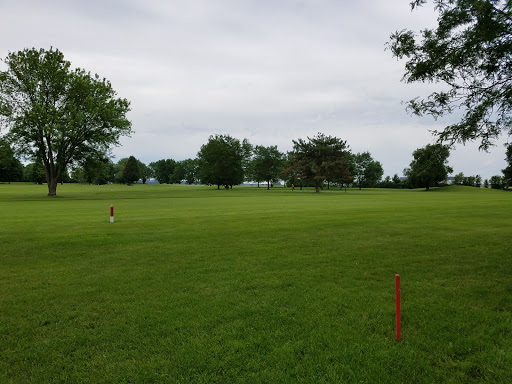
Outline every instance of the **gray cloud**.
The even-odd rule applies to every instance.
[[[148,0],[75,2],[62,0],[18,0],[13,2],[0,1],[0,56],[27,47],[58,47],[73,64],[110,79],[119,96],[128,98],[132,104],[130,115],[135,132],[132,138],[123,139],[123,146],[113,151],[118,158],[134,155],[145,162],[171,157],[179,160],[194,156],[212,133],[228,133],[238,138],[248,138],[253,144],[276,145],[283,151],[291,150],[292,140],[323,132],[346,139],[354,152],[369,150],[384,166],[386,174],[401,173],[411,160],[413,150],[434,140],[427,130],[439,129],[451,120],[437,121],[408,116],[400,102],[430,92],[432,85],[407,85],[400,82],[404,66],[383,49],[391,31],[408,27],[419,29],[434,25],[436,15],[429,7],[411,13],[407,3],[401,0],[354,2],[343,1],[233,0]],[[453,151],[451,162],[456,171],[488,177],[504,168],[504,150],[500,145],[489,154],[478,152],[474,145]]]

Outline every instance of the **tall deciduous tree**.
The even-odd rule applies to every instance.
[[[186,159],[177,163],[173,174],[172,179],[178,182],[185,180],[188,184],[192,184],[196,182],[197,168],[197,159]]]
[[[406,58],[404,81],[409,83],[416,82],[441,82],[445,85],[422,101],[417,98],[409,102],[408,107],[417,115],[429,114],[436,117],[456,111],[463,111],[460,121],[447,127],[441,132],[434,132],[441,141],[452,143],[480,140],[480,149],[487,149],[502,132],[512,134],[512,67],[511,63],[512,49],[512,3],[508,0],[434,0],[439,15],[437,29],[423,29],[420,39],[412,30],[400,30],[391,35],[389,47],[393,55],[399,59]],[[411,4],[413,9],[424,4],[427,0],[414,0]]]
[[[175,170],[176,165],[176,161],[172,159],[162,159],[155,162],[150,163],[149,166],[152,170],[153,175],[157,179],[160,184],[166,184],[171,182],[171,177]]]
[[[290,154],[290,158],[292,165],[288,172],[295,175],[302,181],[312,181],[315,185],[315,192],[319,192],[324,180],[336,181],[342,183],[351,177],[349,168],[350,158],[349,148],[345,141],[338,138],[329,136],[319,132],[316,136],[312,138],[293,140],[293,150]]]
[[[153,172],[152,169],[145,164],[139,160],[137,160],[138,165],[140,174],[140,180],[141,178],[143,184],[146,184],[147,179],[153,176]]]
[[[499,175],[495,175],[491,177],[489,181],[490,187],[493,189],[501,189],[505,188],[505,182],[504,178]]]
[[[450,152],[448,147],[440,144],[429,144],[423,148],[419,148],[413,152],[413,160],[410,164],[410,168],[404,169],[404,175],[407,176],[408,180],[413,187],[423,187],[428,191],[430,187],[437,185],[437,184],[446,180],[449,173],[453,173],[453,170],[447,163]]]
[[[463,172],[461,172],[455,175],[454,174],[453,184],[458,185],[462,185],[464,181],[464,176]]]
[[[78,163],[88,157],[106,153],[112,145],[119,145],[120,136],[131,134],[131,122],[125,117],[129,109],[129,102],[125,99],[118,98],[109,81],[80,69],[71,70],[71,63],[65,60],[61,51],[52,49],[48,50],[27,49],[13,53],[9,53],[4,62],[7,66],[7,70],[0,72],[0,127],[9,127],[8,138],[18,151],[27,157],[34,159],[39,158],[44,165],[49,196],[56,196],[57,182],[69,164]]]
[[[380,162],[374,160],[369,152],[364,152],[355,154],[352,159],[353,163],[354,180],[360,190],[364,187],[375,187],[381,179],[384,172],[382,166]]]
[[[279,151],[276,146],[271,146],[267,147],[261,146],[254,146],[253,157],[251,161],[251,177],[259,183],[260,182],[267,181],[267,189],[270,189],[270,183],[278,180],[283,168],[284,160],[284,154]]]
[[[251,155],[252,147],[245,138],[242,142],[228,135],[216,135],[209,137],[208,143],[203,145],[197,155],[198,165],[198,176],[202,183],[220,186],[223,185],[227,187],[240,184],[244,181],[245,173]]]

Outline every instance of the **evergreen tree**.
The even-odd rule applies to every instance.
[[[140,172],[138,163],[137,159],[133,156],[130,156],[123,171],[123,180],[127,185],[131,185],[140,179]]]
[[[335,137],[328,136],[319,132],[318,135],[312,138],[293,140],[293,151],[289,154],[292,166],[287,170],[287,174],[292,174],[299,179],[301,183],[309,181],[313,182],[315,187],[315,192],[319,192],[325,180],[335,181],[341,184],[353,179],[350,170],[350,155],[349,148],[345,141]]]

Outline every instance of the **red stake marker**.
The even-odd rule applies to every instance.
[[[114,207],[112,204],[110,207],[110,222],[113,223],[114,221]]]
[[[400,275],[396,273],[395,278],[395,282],[396,304],[396,339],[399,340],[401,339],[401,322],[400,301]]]

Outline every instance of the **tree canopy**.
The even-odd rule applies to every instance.
[[[456,142],[464,143],[475,140],[480,140],[480,148],[485,150],[494,143],[501,133],[512,134],[512,4],[510,0],[433,0],[439,15],[437,28],[422,30],[420,39],[412,30],[403,30],[393,33],[388,46],[394,56],[400,59],[406,58],[404,79],[406,83],[419,82],[440,82],[444,84],[438,91],[431,94],[425,99],[416,98],[408,102],[408,108],[417,115],[429,114],[436,118],[455,111],[462,113],[459,121],[446,127],[443,131],[434,131],[440,141],[452,144]],[[426,0],[414,0],[411,4],[413,9],[426,3]]]
[[[365,152],[361,153],[358,153],[352,156],[353,165],[352,170],[354,178],[354,181],[361,190],[364,187],[369,188],[374,187],[378,184],[382,177],[384,172],[382,166],[380,162],[374,160],[369,152]]]
[[[133,156],[130,156],[127,161],[123,171],[123,180],[126,184],[131,185],[139,180],[141,176],[140,175],[139,163],[137,159]]]
[[[410,164],[410,167],[405,169],[404,173],[412,187],[423,187],[428,191],[430,187],[437,185],[437,184],[446,180],[449,173],[453,173],[453,170],[447,163],[450,152],[447,146],[439,144],[430,144],[422,148],[416,149],[413,153],[413,160]]]
[[[252,147],[245,138],[242,142],[228,135],[217,135],[209,137],[208,143],[202,145],[197,157],[198,165],[198,177],[204,184],[217,185],[218,189],[222,185],[226,187],[241,184],[244,180],[246,168],[250,158]]]
[[[307,137],[307,141],[302,139],[293,140],[293,150],[289,155],[292,166],[288,169],[288,174],[293,174],[302,181],[312,181],[315,185],[315,191],[318,193],[325,180],[336,181],[342,183],[351,178],[349,167],[350,159],[350,155],[349,148],[345,141],[338,138],[329,136],[319,132],[315,137],[311,138]]]
[[[175,169],[176,165],[175,160],[171,159],[162,159],[155,162],[150,162],[149,166],[152,170],[154,176],[160,184],[166,184],[171,182],[171,177]]]
[[[171,178],[177,182],[184,180],[189,184],[192,184],[196,182],[197,172],[197,159],[187,159],[177,162],[175,170]]]
[[[267,182],[267,189],[270,189],[270,183],[278,180],[283,168],[284,160],[284,154],[279,151],[276,146],[271,146],[267,147],[258,145],[254,147],[253,154],[253,158],[250,163],[251,173],[251,178],[258,183],[263,181]]]
[[[79,68],[72,70],[70,63],[59,50],[37,50],[33,48],[8,54],[4,62],[8,69],[0,72],[0,128],[6,127],[10,130],[6,136],[18,152],[31,159],[39,159],[44,164],[49,196],[56,196],[57,179],[65,172],[68,165],[82,161],[88,157],[99,157],[108,152],[110,147],[119,144],[120,137],[131,133],[131,123],[126,117],[130,104],[126,99],[116,98],[116,94],[109,81]]]
[[[75,176],[80,179],[75,181],[99,184],[105,184],[110,181],[113,181],[113,174],[114,166],[110,159],[105,156],[101,156],[97,157],[90,156],[81,162],[81,167],[75,167]]]

